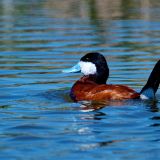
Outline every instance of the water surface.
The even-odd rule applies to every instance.
[[[155,102],[141,101],[131,101],[109,102],[102,108],[98,110],[87,112],[80,103],[75,103],[71,101],[68,95],[71,87],[76,80],[80,78],[81,73],[71,74],[64,74],[60,70],[73,66],[86,52],[97,51],[103,53],[107,60],[110,70],[110,75],[108,83],[128,85],[138,91],[143,87],[155,63],[160,57],[160,5],[158,0],[153,2],[148,0],[138,1],[125,1],[121,0],[114,2],[104,0],[100,2],[92,0],[84,1],[45,1],[1,0],[0,5],[0,89],[0,159],[6,160],[37,159],[75,159],[81,157],[81,159],[114,159],[118,160],[123,159],[143,159],[147,160],[160,158],[159,152],[160,148],[159,142],[160,122],[160,89],[157,93],[157,99]]]

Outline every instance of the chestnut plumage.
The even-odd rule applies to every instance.
[[[65,73],[70,72],[78,72],[80,71],[85,75],[76,82],[75,83],[71,89],[70,93],[70,97],[75,101],[83,101],[85,100],[90,101],[94,100],[95,101],[116,100],[133,99],[139,99],[137,98],[146,99],[151,99],[155,98],[155,94],[159,86],[160,80],[160,60],[158,61],[152,71],[146,84],[142,89],[140,93],[139,93],[132,89],[127,86],[122,85],[118,85],[106,84],[106,82],[109,76],[109,69],[105,57],[101,54],[97,52],[93,52],[87,54],[81,58],[77,65],[76,65],[70,69],[68,69],[64,70]]]

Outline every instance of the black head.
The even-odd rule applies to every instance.
[[[88,53],[80,59],[80,63],[82,62],[81,68],[81,72],[87,75],[86,69],[87,70],[88,65],[90,65],[89,67],[91,68],[91,64],[95,64],[92,66],[95,66],[93,70],[94,70],[93,74],[91,70],[91,72],[88,72],[88,75],[93,76],[96,83],[101,84],[105,84],[108,78],[109,74],[109,70],[105,57],[101,54],[97,52],[90,52],[92,53]],[[89,63],[83,63],[84,62],[91,62]]]

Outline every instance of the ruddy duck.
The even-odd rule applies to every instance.
[[[160,60],[158,61],[152,71],[146,84],[139,93],[127,86],[123,85],[118,85],[106,84],[106,82],[109,76],[109,70],[106,59],[105,58],[102,54],[95,52],[91,53],[89,53],[82,57],[78,63],[78,64],[73,67],[72,68],[63,70],[63,72],[67,73],[76,72],[80,72],[80,71],[84,74],[73,86],[70,92],[70,97],[75,101],[85,101],[83,100],[92,101],[97,101],[114,100],[135,99],[151,99],[155,98],[155,94],[159,86],[160,80]]]

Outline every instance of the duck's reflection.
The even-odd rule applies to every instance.
[[[158,103],[158,101],[156,100],[152,101],[147,101],[143,104],[149,109],[150,112],[159,112]]]
[[[157,100],[146,100],[134,99],[132,100],[125,100],[121,101],[123,100],[107,101],[103,101],[99,102],[95,101],[82,101],[80,106],[82,112],[96,111],[107,107],[122,107],[126,106],[130,107],[135,106],[142,106],[148,109],[150,110],[148,111],[155,112],[159,112],[158,102],[159,103]]]
[[[88,150],[101,147],[105,147],[111,145],[115,143],[126,141],[127,140],[108,140],[110,141],[106,141],[94,143],[82,144],[80,145],[80,149],[86,151],[84,150]]]
[[[85,120],[101,120],[106,118],[107,114],[99,111],[95,111],[97,112],[93,112],[92,114],[83,114],[85,115],[81,116],[81,121],[82,119]]]
[[[81,106],[80,107],[82,112],[96,111],[106,107],[114,107],[114,106],[118,107],[122,107],[130,104],[134,102],[132,100],[128,101],[116,100],[114,101],[82,101],[80,102]]]

